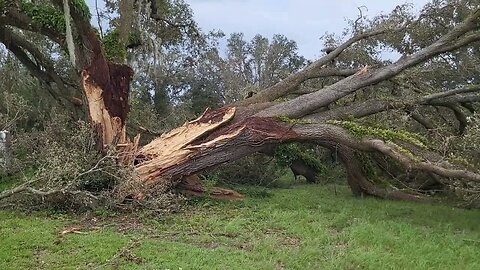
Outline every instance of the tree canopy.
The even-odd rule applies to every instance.
[[[117,170],[130,167],[132,174],[128,178],[137,185],[122,197],[142,201],[154,190],[161,193],[180,186],[191,193],[203,193],[205,189],[195,175],[204,170],[257,153],[276,156],[308,179],[319,179],[321,168],[318,149],[329,149],[345,166],[348,183],[354,194],[404,200],[429,201],[432,195],[439,192],[453,194],[470,202],[479,202],[480,174],[478,113],[480,97],[479,74],[480,7],[476,0],[434,0],[415,15],[408,4],[397,6],[391,13],[370,18],[359,15],[340,36],[334,33],[323,36],[323,56],[312,62],[299,55],[296,42],[280,34],[270,37],[257,36],[247,41],[241,32],[227,37],[220,31],[205,33],[198,27],[187,4],[181,0],[149,1],[106,1],[107,10],[90,11],[83,0],[2,1],[0,3],[0,42],[6,47],[2,51],[2,87],[26,100],[48,115],[52,106],[60,108],[70,121],[87,120],[94,134],[89,151],[101,161],[113,151]],[[31,131],[34,116],[20,116],[4,105],[0,112],[11,122],[1,123],[10,129],[14,122]],[[16,192],[2,193],[1,198],[28,191],[39,194],[42,180],[26,181]],[[219,188],[213,191],[219,197],[240,196],[233,191]],[[65,184],[60,190],[78,190],[80,185]],[[79,179],[92,170],[78,171],[74,179]],[[34,77],[19,81],[15,79],[28,73]],[[12,104],[4,94],[1,104]],[[396,61],[385,55],[399,55]],[[100,163],[94,163],[91,168],[98,169]]]

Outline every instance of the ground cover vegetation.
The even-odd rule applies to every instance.
[[[346,186],[301,185],[294,188],[271,189],[263,193],[258,193],[258,189],[250,187],[240,189],[247,197],[244,201],[224,202],[216,200],[198,199],[189,203],[181,213],[154,219],[140,214],[123,214],[111,211],[98,211],[94,213],[74,215],[70,213],[46,211],[27,213],[0,211],[0,231],[2,238],[0,249],[0,268],[5,269],[266,269],[385,269],[479,269],[479,260],[480,229],[478,223],[480,212],[444,206],[378,200],[373,198],[353,198]]]
[[[6,267],[83,268],[180,268],[226,266],[225,253],[231,255],[232,269],[247,265],[252,268],[367,268],[388,265],[394,268],[477,268],[478,249],[478,210],[464,210],[480,208],[480,169],[479,81],[480,2],[464,0],[434,0],[416,14],[409,4],[399,5],[389,13],[367,18],[360,7],[358,17],[352,18],[344,32],[324,34],[320,59],[306,59],[298,53],[296,42],[280,34],[272,37],[256,36],[248,41],[241,32],[226,36],[220,31],[205,32],[194,22],[191,8],[183,0],[105,1],[105,8],[89,7],[81,0],[0,0],[0,131],[8,131],[0,149],[0,183],[1,231],[8,248],[0,251],[0,262]],[[76,258],[61,258],[69,249],[79,251]],[[186,257],[182,262],[174,261],[177,256]]]

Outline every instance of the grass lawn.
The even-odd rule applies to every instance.
[[[324,186],[307,185],[288,189],[275,189],[268,191],[271,196],[261,197],[261,192],[241,202],[214,202],[207,200],[194,201],[180,213],[157,219],[145,217],[140,214],[127,215],[104,212],[77,216],[48,212],[25,214],[8,211],[0,211],[0,269],[480,269],[480,211],[459,209],[446,206],[437,206],[372,199],[353,198],[346,187]],[[60,234],[67,228],[77,227],[78,233]]]

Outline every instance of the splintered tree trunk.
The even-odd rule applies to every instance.
[[[180,188],[190,195],[204,195],[207,191],[203,187],[199,178],[194,174],[202,169],[217,165],[223,162],[227,161],[228,153],[218,153],[224,157],[201,164],[191,163],[191,159],[199,155],[207,149],[214,149],[220,147],[239,133],[241,129],[231,131],[212,139],[200,143],[203,139],[231,120],[235,114],[235,108],[226,108],[214,111],[207,111],[197,119],[186,123],[182,126],[162,135],[148,144],[138,149],[139,136],[135,137],[133,143],[126,135],[125,121],[128,110],[128,103],[129,83],[132,73],[127,66],[97,61],[94,67],[85,69],[82,73],[82,84],[88,104],[88,110],[90,119],[97,136],[99,151],[109,146],[116,147],[119,152],[119,162],[125,165],[135,164],[134,168],[139,180],[147,193],[149,188],[160,187],[169,188],[181,182]],[[235,200],[243,197],[235,191],[215,187],[208,191],[209,195],[215,198]],[[144,194],[135,194],[137,199],[141,199]]]
[[[189,167],[188,164],[191,158],[207,147],[216,147],[236,134],[226,134],[204,144],[195,144],[218,128],[230,121],[233,117],[235,112],[235,108],[225,108],[215,111],[207,111],[197,119],[186,123],[182,126],[164,134],[138,150],[135,159],[135,170],[139,177],[139,179],[146,188],[161,185],[166,188],[170,187],[174,184],[184,180],[180,186],[182,190],[192,195],[201,195],[206,192],[202,186],[199,178],[195,174],[199,169],[194,166]],[[236,200],[242,197],[241,195],[228,189],[214,188],[209,194],[215,198]],[[186,165],[182,170],[174,169],[182,164]]]
[[[132,70],[126,66],[105,62],[101,63],[96,63],[82,72],[82,82],[85,95],[88,102],[89,115],[92,124],[98,136],[99,142],[102,147],[108,145],[126,143],[126,134],[125,123],[128,110],[128,104],[129,86],[131,78],[133,74]]]
[[[200,117],[164,134],[143,147],[138,148],[139,136],[130,141],[126,134],[126,124],[129,107],[129,93],[133,72],[128,66],[111,62],[106,58],[102,43],[88,17],[78,8],[65,8],[65,18],[71,18],[73,39],[77,41],[69,51],[74,66],[81,75],[81,80],[92,128],[96,131],[98,151],[105,151],[108,147],[115,148],[121,153],[118,161],[127,166],[132,166],[138,175],[138,181],[148,190],[160,187],[171,188],[179,184],[191,194],[202,194],[206,192],[195,174],[205,169],[258,152],[264,152],[278,144],[290,142],[304,142],[315,143],[327,148],[339,149],[339,154],[348,174],[348,182],[354,194],[367,194],[387,198],[421,200],[417,195],[410,195],[391,187],[377,187],[362,173],[361,162],[355,156],[354,152],[374,152],[395,161],[409,171],[415,170],[449,179],[461,179],[466,183],[480,183],[480,174],[478,170],[454,165],[436,158],[430,158],[432,151],[426,147],[421,152],[414,148],[414,144],[383,139],[378,134],[354,137],[347,128],[326,121],[363,117],[393,109],[406,110],[418,106],[444,106],[451,110],[459,122],[459,133],[463,133],[468,122],[458,104],[480,102],[479,88],[454,89],[429,95],[402,96],[401,102],[393,102],[389,97],[361,102],[347,101],[359,91],[389,80],[410,68],[434,59],[440,54],[453,52],[461,48],[470,49],[480,41],[480,9],[476,5],[463,20],[447,27],[447,31],[435,40],[394,62],[372,68],[342,69],[329,64],[358,42],[390,33],[402,33],[411,27],[405,24],[378,23],[370,29],[356,29],[353,36],[310,65],[246,99],[217,110],[208,110]],[[53,82],[60,87],[65,83],[54,68],[54,62],[19,32],[36,32],[49,38],[62,48],[65,44],[64,34],[48,27],[37,27],[30,15],[12,5],[4,10],[2,20],[9,23],[0,26],[0,40],[34,75],[48,83]],[[135,1],[122,1],[120,25],[120,47],[124,47],[131,24],[131,8]],[[290,98],[306,82],[314,78],[338,77],[342,78],[324,87]],[[215,189],[208,192],[220,198],[240,198],[239,194],[227,190]],[[428,129],[432,129],[433,125],[415,114],[414,118]],[[69,3],[61,0],[52,0],[53,5],[61,9]],[[296,172],[307,171],[298,164],[292,164]],[[139,199],[142,194],[136,194]]]
[[[99,58],[88,68],[82,71],[81,76],[83,89],[87,100],[89,116],[92,126],[97,136],[97,150],[102,151],[108,146],[114,146],[121,154],[118,159],[122,164],[129,165],[133,164],[134,156],[137,149],[140,138],[138,134],[132,141],[126,136],[126,120],[129,109],[129,96],[130,84],[133,72],[130,67],[109,62],[102,58]]]
[[[146,145],[138,149],[139,135],[132,142],[126,135],[125,125],[128,108],[129,85],[133,71],[127,66],[112,63],[100,57],[93,61],[91,65],[82,71],[81,75],[84,92],[87,100],[89,116],[93,127],[97,135],[98,147],[100,151],[109,146],[116,147],[120,154],[120,162],[126,165],[134,164],[134,169],[138,175],[138,179],[147,191],[152,188],[164,187],[169,188],[177,185],[187,193],[194,195],[201,195],[206,193],[199,178],[195,174],[200,171],[247,155],[261,150],[265,147],[274,143],[279,143],[298,138],[297,134],[268,117],[249,117],[236,123],[232,123],[236,111],[236,107],[227,107],[216,110],[208,110],[200,117],[164,134]],[[222,199],[238,199],[243,197],[236,192],[227,189],[215,188],[207,192],[210,196]],[[309,170],[307,179],[314,181],[315,175]],[[301,164],[295,164],[295,169],[305,170]],[[141,199],[144,194],[136,194],[137,198]]]
[[[233,121],[236,109],[232,107],[227,107],[216,110],[207,110],[201,117],[186,123],[180,127],[164,134],[138,150],[135,161],[135,169],[145,188],[162,185],[170,187],[181,182],[181,187],[189,193],[198,195],[204,192],[198,179],[191,176],[200,171],[230,161],[235,160],[261,150],[270,143],[290,140],[296,137],[295,133],[290,131],[269,118],[250,117],[238,122]],[[235,192],[224,189],[215,188],[210,195],[217,198],[237,199],[242,196]]]
[[[110,99],[124,102],[125,96],[109,96],[101,86],[92,79],[87,70],[83,75],[84,86],[89,104],[89,110],[93,125],[102,138],[102,146],[109,145],[117,146],[122,153],[120,163],[133,164],[139,181],[143,185],[145,193],[160,188],[168,189],[176,186],[193,195],[202,195],[208,192],[213,198],[230,199],[240,199],[241,195],[231,190],[216,188],[212,190],[205,190],[196,174],[200,171],[230,161],[236,160],[256,152],[263,152],[278,144],[296,141],[315,143],[330,149],[337,149],[339,156],[347,171],[347,181],[354,195],[371,195],[384,198],[415,201],[427,201],[426,197],[419,194],[410,194],[392,187],[380,187],[368,180],[362,171],[361,161],[354,156],[353,151],[378,152],[395,160],[410,169],[414,169],[446,177],[464,178],[480,183],[480,175],[452,167],[443,167],[427,162],[413,160],[398,150],[394,144],[376,139],[356,138],[340,127],[331,124],[295,123],[283,122],[274,117],[245,116],[236,116],[237,107],[226,107],[216,110],[208,110],[200,117],[164,134],[138,150],[138,137],[132,142],[125,136],[124,111],[115,111],[129,108],[109,104]],[[136,199],[142,200],[144,193],[134,194]]]
[[[198,177],[194,174],[202,169],[221,163],[216,161],[206,167],[203,163],[192,167],[188,165],[192,158],[206,148],[214,148],[225,143],[232,136],[236,136],[235,132],[227,132],[223,135],[199,145],[199,141],[232,119],[235,113],[235,108],[227,108],[215,111],[207,111],[201,117],[163,135],[138,150],[139,134],[131,141],[126,134],[126,123],[129,106],[130,83],[133,75],[132,69],[125,65],[114,63],[106,59],[98,39],[91,29],[84,29],[85,43],[90,45],[88,61],[80,64],[82,86],[88,106],[88,114],[93,128],[97,136],[97,147],[99,151],[103,151],[108,147],[115,147],[119,153],[119,162],[127,166],[134,165],[140,182],[144,185],[147,192],[149,188],[156,186],[172,187],[183,180],[182,187],[187,193],[198,195],[205,192]],[[210,195],[217,198],[236,199],[242,198],[240,194],[226,189],[215,188],[209,191]],[[135,194],[140,199],[143,194]],[[182,167],[182,170],[175,169]]]
[[[204,149],[218,145],[236,134],[227,134],[220,136],[214,140],[203,144],[195,144],[215,130],[219,127],[225,124],[233,118],[235,112],[235,108],[226,108],[222,110],[211,112],[207,112],[197,119],[186,123],[182,126],[164,134],[150,143],[139,149],[136,159],[137,166],[135,168],[139,176],[146,186],[154,184],[166,178],[174,178],[189,175],[196,172],[192,169],[186,168],[183,170],[175,173],[168,171],[180,164],[187,162],[190,158]]]
[[[424,62],[442,53],[455,50],[480,39],[480,34],[468,34],[479,29],[480,9],[475,9],[472,14],[442,37],[415,53],[403,57],[394,63],[371,70],[367,67],[357,70],[337,70],[324,67],[355,42],[392,31],[388,28],[381,28],[356,35],[311,65],[253,96],[230,107],[206,111],[202,116],[167,133],[138,149],[138,135],[132,142],[126,136],[125,127],[128,108],[129,86],[133,72],[128,66],[112,63],[105,59],[99,40],[86,20],[76,25],[83,38],[83,43],[88,45],[89,62],[81,68],[82,82],[93,127],[98,135],[99,150],[109,146],[116,147],[123,154],[119,161],[127,165],[133,164],[139,180],[146,190],[160,187],[169,188],[180,185],[191,194],[201,194],[206,193],[195,174],[202,170],[258,152],[265,151],[278,144],[294,141],[316,143],[325,147],[339,149],[339,155],[347,170],[349,185],[355,195],[367,194],[385,198],[420,201],[425,198],[416,194],[408,194],[391,187],[378,187],[364,176],[359,161],[355,158],[354,151],[375,152],[389,157],[405,167],[449,178],[461,178],[480,183],[480,174],[450,165],[438,165],[427,160],[418,160],[406,154],[395,143],[378,139],[352,137],[346,129],[332,124],[327,124],[326,120],[341,119],[349,115],[360,117],[384,111],[390,108],[401,108],[409,104],[386,104],[380,101],[373,108],[370,101],[325,112],[321,109],[359,90],[392,78],[407,69]],[[310,79],[330,76],[347,76],[342,79],[317,91],[283,102],[278,100],[298,88],[302,83]],[[219,198],[240,198],[239,194],[228,190],[216,189],[209,192]],[[317,119],[317,123],[306,121],[280,121],[283,116],[289,118],[300,118]],[[432,100],[427,97],[417,99],[412,104],[427,104]],[[139,200],[143,194],[135,194]],[[80,17],[72,15],[74,21]]]

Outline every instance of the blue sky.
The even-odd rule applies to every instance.
[[[323,1],[319,0],[186,0],[190,5],[194,13],[195,19],[204,32],[215,29],[224,31],[227,35],[233,32],[243,32],[249,40],[257,33],[269,37],[275,34],[282,34],[297,42],[300,54],[309,59],[314,59],[321,54],[322,47],[319,38],[327,32],[340,33],[347,25],[346,19],[355,19],[359,13],[357,7],[366,6],[369,10],[364,10],[364,14],[371,17],[381,13],[389,13],[395,6],[408,2],[413,2],[415,12],[420,10],[429,0],[402,1],[394,0],[371,0],[367,1],[351,0]]]

